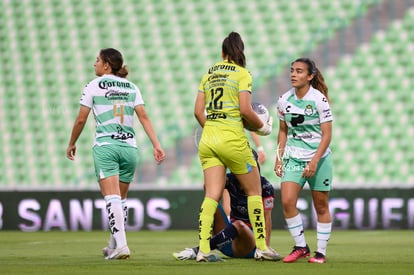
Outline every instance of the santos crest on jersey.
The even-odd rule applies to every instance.
[[[294,87],[279,98],[277,105],[279,119],[285,121],[288,127],[288,141],[284,153],[284,158],[295,158],[300,160],[309,161],[311,160],[315,153],[321,140],[322,134],[320,124],[325,122],[332,121],[333,118],[329,104],[325,96],[319,91],[311,87],[307,93],[303,98],[299,99],[296,96]],[[329,153],[330,149],[328,148],[323,156]]]

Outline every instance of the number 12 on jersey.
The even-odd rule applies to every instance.
[[[223,95],[223,88],[219,87],[218,88],[210,90],[211,98],[211,100],[209,104],[209,108],[215,110],[219,110],[223,109],[223,101],[222,103],[221,98]]]

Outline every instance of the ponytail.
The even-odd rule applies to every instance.
[[[224,40],[222,44],[222,51],[224,55],[225,56],[226,56],[228,61],[231,61],[242,67],[246,67],[246,59],[244,53],[244,44],[242,39],[239,33],[235,32],[231,32]]]
[[[316,74],[315,72],[314,77],[310,82],[311,86],[318,90],[325,96],[329,103],[330,99],[328,93],[328,88],[325,82],[324,78],[322,74],[318,68],[316,68]]]
[[[125,65],[124,65],[120,68],[122,69],[120,69],[115,73],[114,74],[122,78],[126,78],[129,72],[128,69],[129,68]]]

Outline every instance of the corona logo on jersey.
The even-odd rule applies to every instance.
[[[106,89],[112,87],[116,87],[132,89],[131,84],[128,82],[118,81],[110,79],[111,80],[105,79],[98,83],[99,88],[104,89]]]

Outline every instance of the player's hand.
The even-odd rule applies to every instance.
[[[317,166],[317,163],[313,162],[315,161],[310,161],[304,169],[302,175],[303,178],[312,178],[315,174]]]
[[[153,152],[154,158],[157,162],[157,164],[159,164],[164,160],[166,156],[164,150],[160,147],[154,147]]]
[[[259,151],[257,152],[258,154],[258,160],[259,164],[263,165],[262,164],[266,161],[266,153],[263,151]]]
[[[66,155],[68,159],[73,160],[75,159],[76,149],[76,145],[69,145],[66,150]]]
[[[283,167],[282,162],[278,160],[278,162],[277,160],[274,168],[274,170],[275,174],[279,177],[282,177],[283,175]]]
[[[255,132],[259,135],[264,136],[270,135],[272,131],[273,118],[274,117],[270,116],[268,121],[264,123],[264,125],[259,129]]]

